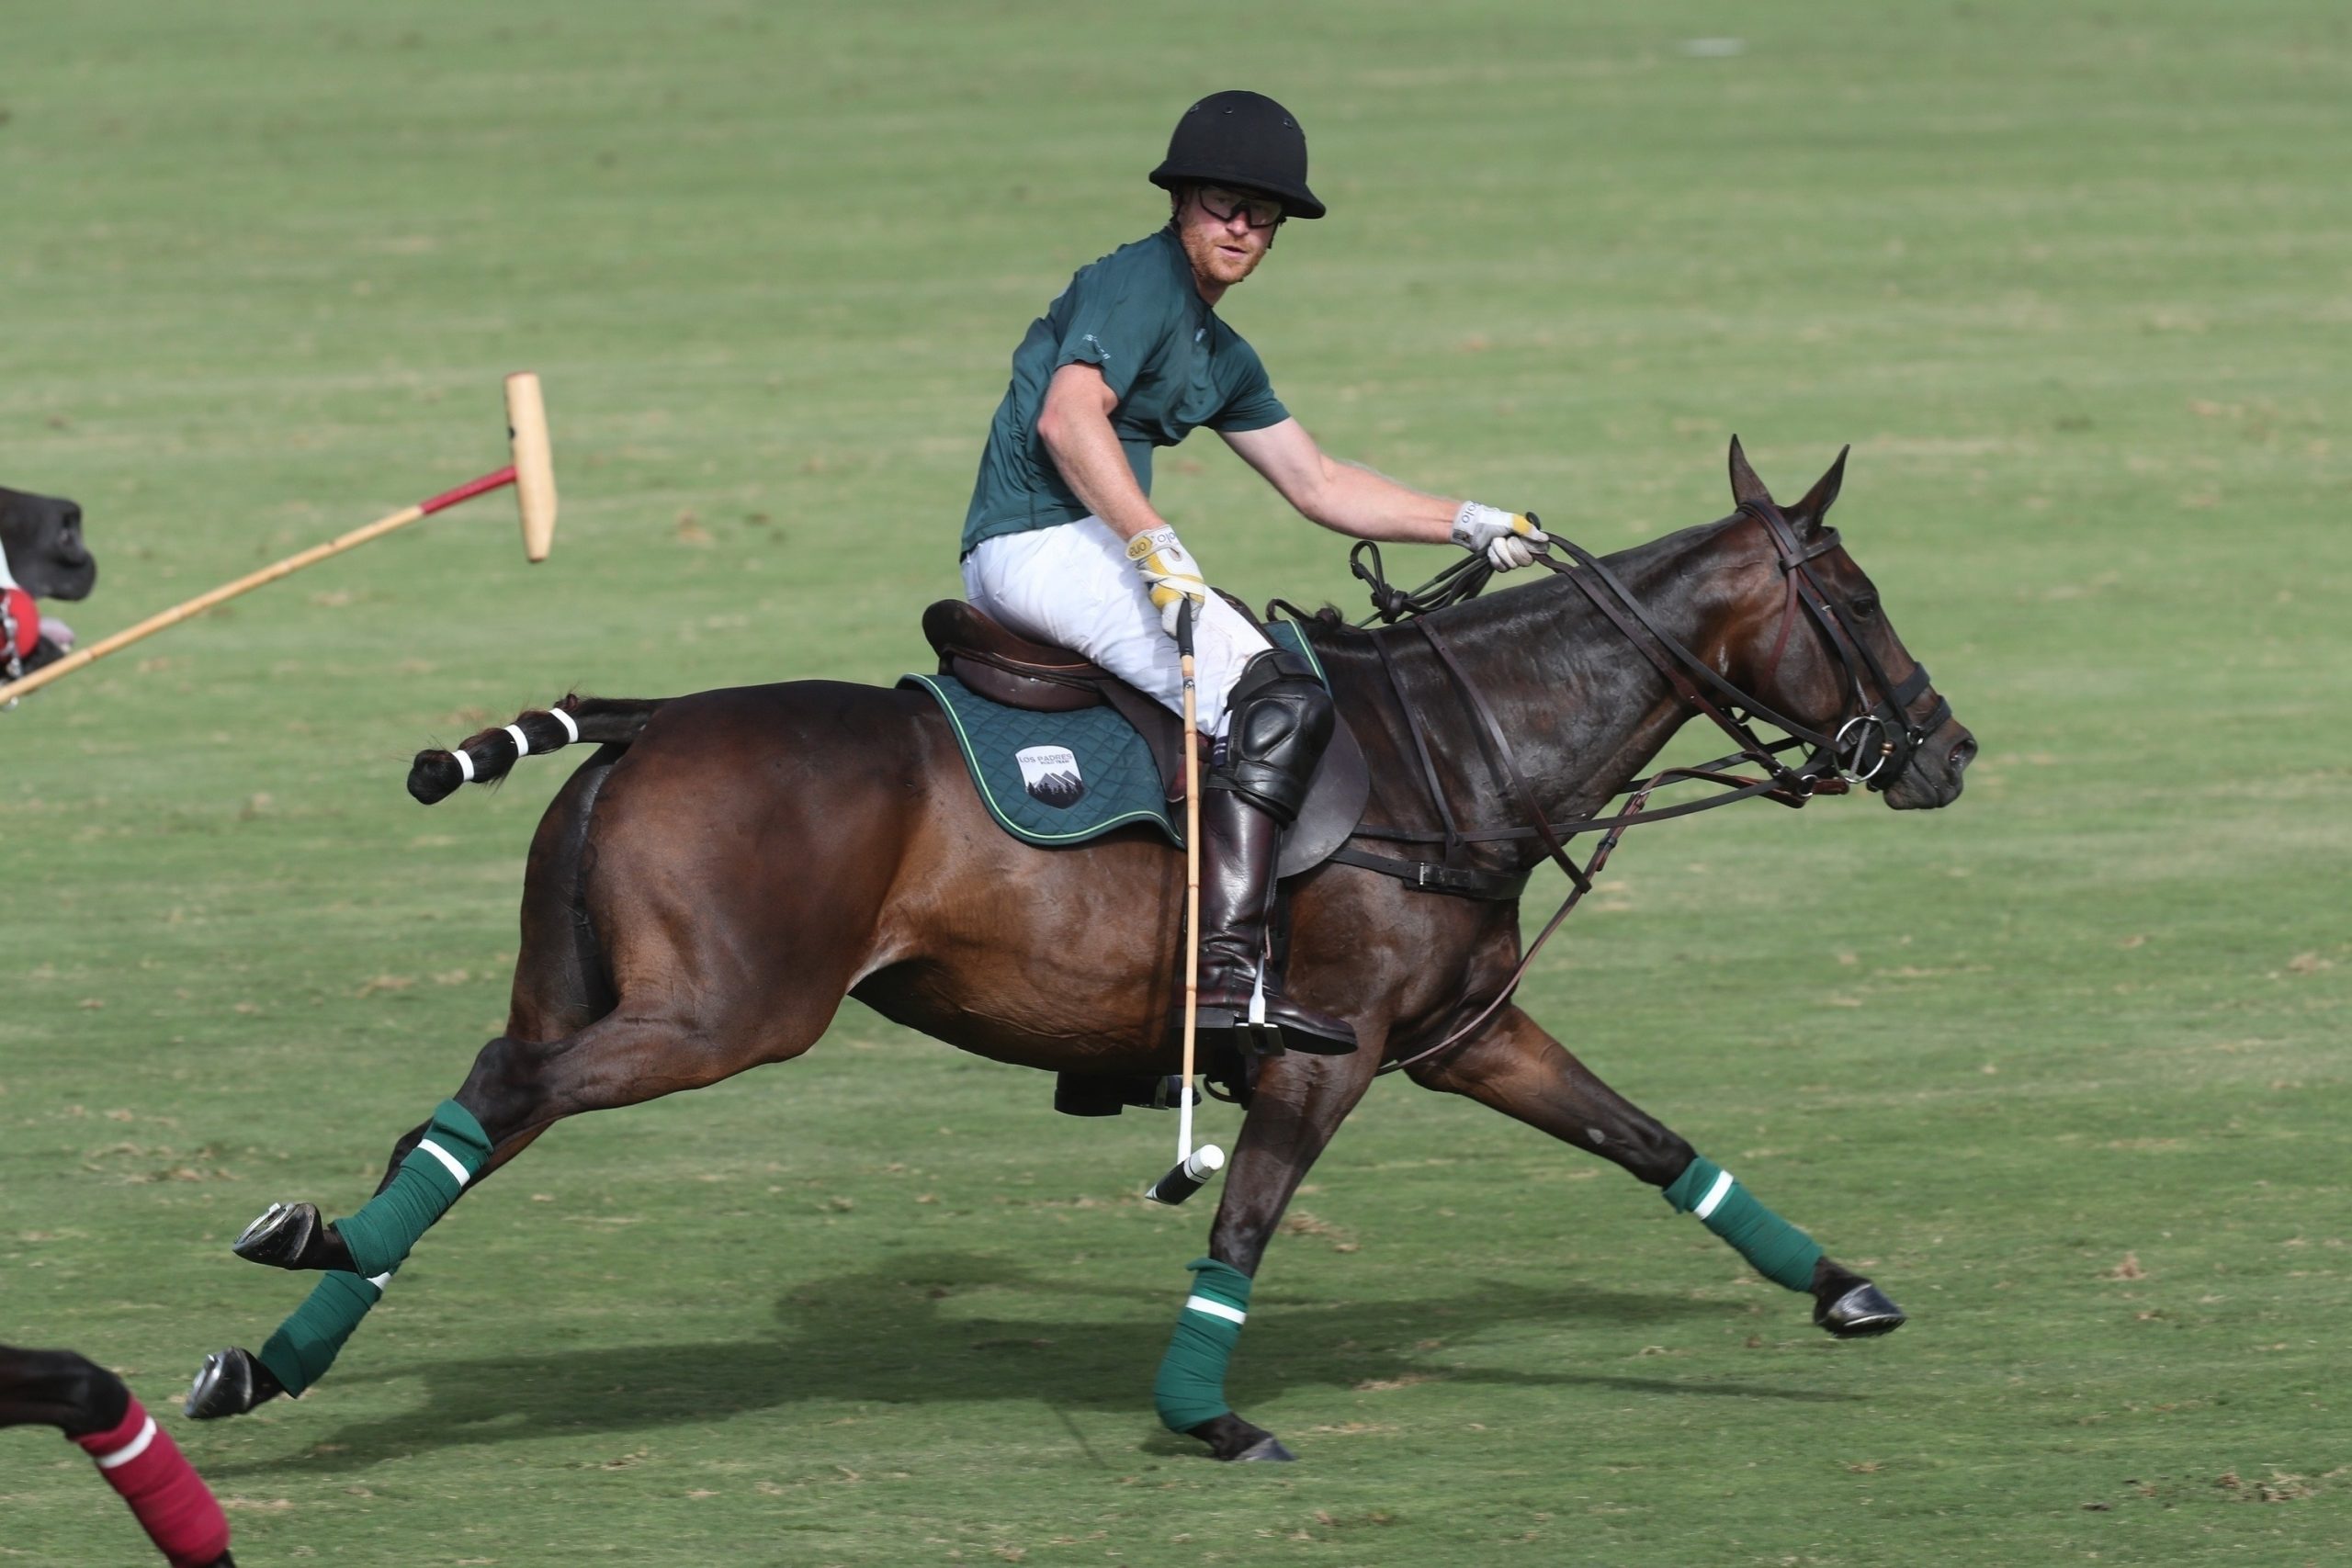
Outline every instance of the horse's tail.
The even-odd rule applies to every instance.
[[[578,741],[627,746],[635,740],[651,716],[669,699],[620,699],[585,697],[571,693],[548,709],[523,711],[511,725],[481,730],[453,750],[428,749],[416,753],[407,777],[407,790],[420,804],[430,805],[442,801],[466,783],[489,783],[503,779],[524,756],[550,753]]]

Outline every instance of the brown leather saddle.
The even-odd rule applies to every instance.
[[[1170,804],[1184,798],[1182,717],[1123,680],[1072,651],[1021,637],[962,600],[934,602],[922,615],[923,634],[940,656],[940,671],[989,700],[1028,711],[1059,712],[1109,705],[1136,728],[1153,756]],[[1318,864],[1343,843],[1360,820],[1369,796],[1369,773],[1363,752],[1343,717],[1335,716],[1334,735],[1318,765],[1298,818],[1284,833],[1276,869],[1277,877],[1290,877]],[[1255,625],[1261,624],[1236,601],[1227,600]]]

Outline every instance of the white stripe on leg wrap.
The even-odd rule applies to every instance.
[[[1238,1324],[1245,1323],[1247,1315],[1246,1312],[1219,1302],[1194,1293],[1187,1298],[1185,1308]]]
[[[122,1448],[105,1455],[96,1457],[96,1463],[103,1470],[111,1470],[129,1463],[140,1457],[151,1445],[157,1432],[156,1425],[151,1415],[143,1424],[138,1435]]]
[[[430,1139],[422,1139],[416,1146],[420,1151],[429,1154],[444,1167],[462,1189],[470,1179],[465,1168],[458,1159]]]
[[[1692,1210],[1693,1213],[1702,1221],[1710,1217],[1728,1195],[1736,1182],[1728,1171],[1721,1171],[1706,1194]]]

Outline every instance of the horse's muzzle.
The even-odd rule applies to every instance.
[[[1979,747],[1973,733],[1954,718],[1914,750],[1902,773],[1882,792],[1888,807],[1897,810],[1941,808],[1954,803],[1962,795],[1964,771],[1976,755]],[[1951,737],[1948,742],[1941,738],[1947,731]]]

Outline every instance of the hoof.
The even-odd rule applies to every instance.
[[[1268,1436],[1235,1456],[1229,1462],[1295,1462],[1297,1457],[1274,1437]]]
[[[273,1203],[243,1232],[232,1247],[240,1258],[289,1270],[352,1269],[349,1254],[340,1236],[322,1220],[315,1205],[302,1202],[292,1204]]]
[[[1815,1323],[1833,1337],[1843,1339],[1879,1337],[1892,1332],[1906,1322],[1906,1314],[1873,1284],[1864,1280],[1815,1308]]]
[[[1270,1433],[1229,1411],[1187,1429],[1187,1434],[1208,1445],[1212,1458],[1224,1462],[1256,1461],[1289,1461],[1295,1457]]]
[[[285,1391],[274,1375],[255,1358],[243,1349],[233,1347],[208,1355],[185,1402],[185,1414],[193,1420],[214,1420],[244,1414]]]

